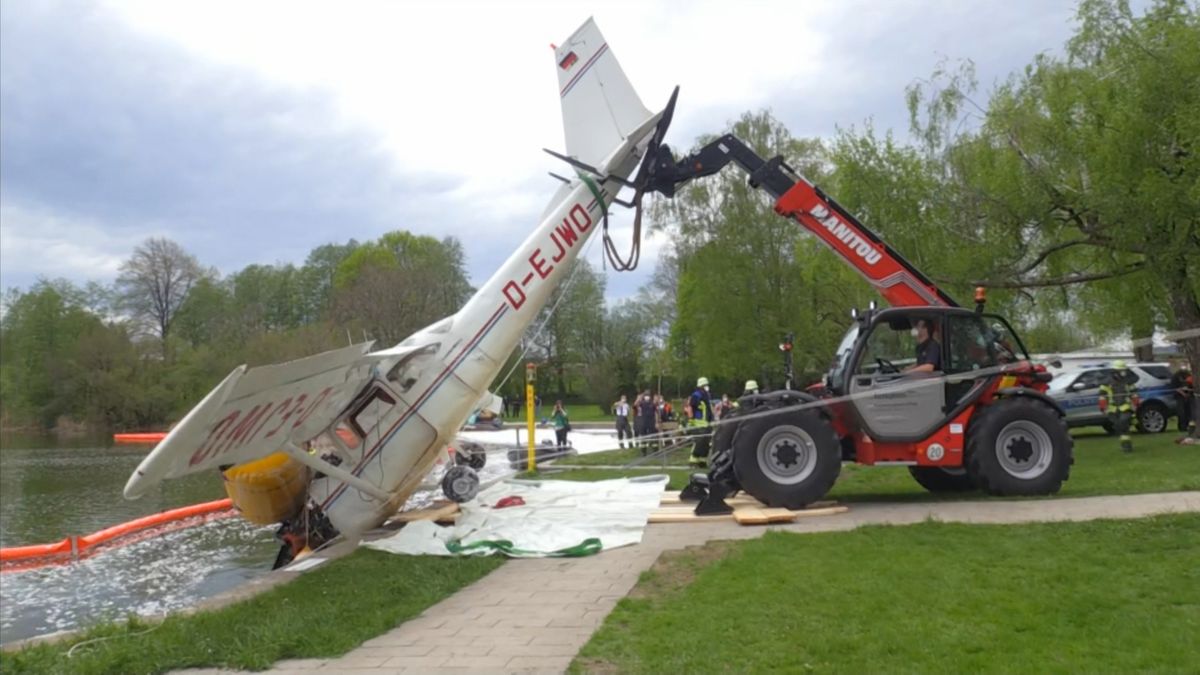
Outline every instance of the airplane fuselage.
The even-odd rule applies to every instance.
[[[342,466],[394,496],[385,504],[332,477],[315,480],[308,492],[341,533],[356,533],[377,526],[412,494],[493,380],[555,288],[562,283],[587,241],[602,222],[607,200],[618,188],[614,181],[602,186],[579,180],[565,197],[503,265],[454,316],[423,329],[396,347],[419,350],[384,364],[344,413],[342,423],[361,435],[362,448],[351,448],[334,433],[328,440],[340,445],[353,466]]]

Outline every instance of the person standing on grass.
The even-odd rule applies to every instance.
[[[639,437],[639,446],[644,456],[648,450],[653,441],[652,437],[656,432],[656,407],[649,390],[645,390],[637,403],[636,420],[637,427],[636,432]]]
[[[625,395],[621,395],[619,401],[613,404],[612,410],[615,415],[616,430],[618,437],[619,447],[623,449],[625,446],[624,439],[629,438],[631,446],[635,443],[629,420],[630,410],[630,406]]]
[[[689,420],[689,426],[692,430],[692,435],[696,436],[692,454],[689,458],[689,465],[703,467],[707,465],[710,443],[710,431],[709,427],[713,421],[713,406],[710,396],[709,380],[705,377],[700,377],[697,381],[696,389],[689,398],[687,407]]]
[[[1099,408],[1106,415],[1111,426],[1120,436],[1120,446],[1123,452],[1130,453],[1134,450],[1130,434],[1130,427],[1137,405],[1137,396],[1133,384],[1138,378],[1126,368],[1126,364],[1122,359],[1113,362],[1108,381],[1099,387]]]
[[[1192,418],[1192,397],[1194,393],[1194,380],[1188,368],[1185,364],[1179,368],[1172,376],[1171,385],[1175,392],[1178,416],[1178,428],[1180,432],[1190,433],[1195,422]]]
[[[557,400],[551,417],[554,425],[558,451],[564,451],[568,446],[568,433],[571,429],[568,414],[563,405],[561,400]]]

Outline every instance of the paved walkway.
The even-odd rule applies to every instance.
[[[651,566],[663,551],[698,545],[710,540],[756,538],[768,529],[798,532],[840,531],[868,524],[914,524],[930,519],[949,522],[996,523],[1090,520],[1100,518],[1134,518],[1169,512],[1200,511],[1200,492],[1173,493],[1049,500],[852,504],[848,514],[801,519],[795,523],[768,527],[739,526],[732,521],[648,526],[642,544],[608,551],[588,558],[515,560],[387,633],[338,658],[326,660],[290,660],[277,663],[272,673],[350,672],[383,673],[477,672],[486,673],[529,672],[562,673],[617,603],[633,588],[642,572]]]

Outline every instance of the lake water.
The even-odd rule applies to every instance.
[[[81,561],[0,574],[0,643],[46,634],[132,613],[154,615],[188,606],[269,572],[278,550],[273,526],[259,528],[237,517],[226,517],[105,550]],[[57,542],[70,535],[84,535],[117,524],[170,509],[226,497],[219,474],[215,470],[163,482],[135,502],[123,498],[125,482],[152,446],[112,446],[107,437],[66,441],[49,437],[0,435],[0,547]],[[505,453],[518,440],[511,428],[498,431],[462,432],[462,437],[481,443],[488,451],[488,461],[479,478],[486,484],[513,473]],[[572,432],[572,443],[581,454],[616,447],[615,436],[606,429]],[[442,495],[438,489],[415,493],[405,508],[424,507]],[[551,442],[554,429],[538,428],[536,438],[539,443]]]
[[[45,634],[135,612],[150,615],[187,606],[268,572],[278,548],[272,537],[273,528],[254,526],[237,517],[227,517],[105,551],[79,562],[4,573],[0,577],[0,643]],[[103,439],[87,439],[66,443],[58,439],[7,435],[0,438],[0,547],[54,542],[70,535],[84,535],[119,523],[172,508],[226,497],[218,474],[214,472],[167,481],[138,500],[129,502],[122,496],[123,485],[151,446],[106,446]]]

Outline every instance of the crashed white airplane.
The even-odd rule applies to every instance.
[[[674,96],[663,113],[653,114],[644,107],[591,18],[555,51],[567,153],[578,166],[588,165],[595,175],[582,172],[557,190],[533,233],[456,314],[437,322],[388,349],[370,352],[372,343],[364,343],[281,364],[234,371],[212,390],[140,464],[124,488],[125,497],[135,499],[164,479],[220,468],[236,504],[254,522],[282,522],[281,536],[292,543],[293,554],[307,544],[313,547],[312,532],[339,533],[352,537],[383,523],[410,497],[437,462],[470,413],[491,396],[486,390],[519,340],[603,220],[608,207],[668,124]],[[441,485],[449,497],[461,501],[472,498],[478,488],[478,477],[468,465],[451,467]],[[286,546],[278,564],[291,559]]]

